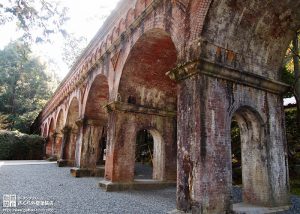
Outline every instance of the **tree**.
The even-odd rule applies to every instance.
[[[84,36],[78,37],[77,38],[74,34],[70,34],[65,37],[65,41],[63,49],[63,58],[64,62],[68,65],[69,68],[71,68],[76,59],[77,59],[87,44],[87,38],[83,37]]]
[[[300,65],[299,61],[300,55],[300,46],[299,48],[300,35],[299,31],[297,31],[287,51],[284,63],[283,81],[291,85],[292,87],[292,91],[287,95],[289,96],[294,95],[296,99],[297,107],[297,121],[299,129],[300,129],[300,70]]]
[[[24,32],[22,38],[28,41],[33,41],[38,42],[45,41],[49,41],[49,35],[59,32],[66,36],[66,31],[62,28],[63,24],[69,19],[66,16],[67,11],[67,7],[59,7],[59,3],[49,0],[41,0],[37,1],[33,0],[2,0],[0,4],[0,24],[4,24],[14,22],[18,28]]]
[[[33,57],[30,48],[23,43],[18,41],[10,44],[1,51],[0,52],[0,111],[2,120],[0,123],[8,129],[13,130],[17,130],[25,132],[29,132],[29,127],[47,101],[50,97],[52,93],[50,89],[54,79],[49,77],[45,72],[45,65],[41,63],[37,57]]]

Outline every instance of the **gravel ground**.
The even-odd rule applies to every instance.
[[[34,164],[37,162],[16,162],[0,162],[0,197],[1,202],[0,207],[1,213],[52,213],[73,214],[116,213],[128,213],[132,214],[137,213],[149,213],[153,214],[164,213],[175,209],[176,205],[176,188],[171,188],[161,190],[145,191],[115,192],[111,193],[105,192],[98,188],[97,185],[99,178],[75,178],[70,175],[70,168],[58,168],[54,163],[41,162],[44,164]],[[2,197],[5,194],[17,194],[18,202],[25,203],[23,206],[18,204],[17,208],[3,208],[2,205],[3,200]],[[300,198],[292,196],[292,208],[288,211],[283,213],[291,214],[294,213],[300,213]],[[233,188],[234,202],[240,202],[241,192],[240,188]],[[43,205],[27,204],[33,202],[44,203],[51,203],[48,205]]]
[[[54,206],[41,206],[31,205],[17,206],[17,208],[32,209],[39,209],[35,212],[26,212],[29,213],[50,213],[75,214],[114,213],[140,213],[164,213],[176,209],[176,192],[175,188],[170,188],[162,190],[150,191],[142,191],[118,192],[109,193],[103,191],[97,187],[99,178],[75,178],[70,175],[70,168],[60,168],[53,164],[45,164],[41,165],[0,165],[0,195],[1,199],[0,210],[3,209],[1,213],[13,213],[8,211],[14,208],[2,209],[2,194],[16,194],[19,199],[25,197],[29,201],[53,201]],[[24,213],[25,210],[21,210],[14,213]],[[37,199],[31,199],[27,197],[34,197]]]

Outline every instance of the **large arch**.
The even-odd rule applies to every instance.
[[[265,170],[265,164],[267,164],[267,180],[259,169],[256,176],[250,173],[255,165],[260,161],[258,157],[248,170],[249,179],[261,187],[262,192],[260,196],[253,186],[247,186],[245,200],[253,204],[276,207],[288,205],[288,179],[286,153],[286,144],[282,95],[288,86],[280,82],[281,78],[280,68],[288,45],[295,31],[300,27],[300,1],[294,1],[284,0],[279,2],[271,1],[263,1],[221,0],[211,2],[203,23],[200,22],[201,17],[197,17],[201,26],[199,27],[197,48],[191,48],[196,51],[196,60],[174,69],[172,74],[179,80],[178,113],[178,165],[177,206],[180,210],[199,212],[216,213],[231,212],[231,172],[230,141],[229,133],[232,113],[238,108],[250,103],[254,105],[256,110],[263,119],[265,128],[264,138],[266,142],[266,159],[261,170]],[[253,121],[259,121],[258,116],[251,115],[245,113],[237,112],[237,118],[240,118],[240,124],[247,124],[253,126]],[[253,154],[257,151],[255,147],[248,146],[248,153]],[[246,117],[242,123],[241,115]],[[247,134],[251,138],[255,136]],[[253,142],[258,141],[254,137]]]
[[[49,157],[54,155],[54,141],[55,125],[54,118],[51,118],[50,121],[49,128],[47,136],[46,153],[46,157]]]
[[[174,67],[177,61],[177,51],[170,35],[161,29],[156,28],[145,32],[139,38],[131,48],[130,52],[123,67],[118,88],[118,101],[112,103],[108,106],[109,114],[108,146],[105,173],[106,178],[115,182],[132,182],[134,178],[135,152],[136,133],[146,127],[151,127],[151,130],[157,130],[162,137],[161,143],[164,143],[163,158],[158,158],[156,165],[161,165],[161,167],[157,167],[157,175],[154,177],[160,180],[176,180],[176,115],[177,101],[176,84],[166,76],[166,73]]]
[[[84,104],[83,111],[84,115],[83,126],[83,132],[81,152],[80,159],[80,168],[90,169],[92,171],[96,169],[97,164],[103,164],[103,160],[104,150],[106,146],[107,125],[108,117],[105,107],[108,103],[109,95],[109,88],[106,76],[102,74],[98,74],[91,82],[90,86],[87,91],[86,103]]]
[[[65,125],[65,121],[64,110],[62,109],[61,108],[58,112],[58,114],[56,120],[56,125],[55,134],[56,132],[55,139],[55,154],[58,156],[62,155],[61,154],[61,150],[63,135],[63,129]],[[62,157],[58,157],[59,160]]]
[[[177,52],[170,35],[163,30],[158,28],[147,31],[140,37],[131,49],[130,53],[127,58],[122,73],[118,89],[121,102],[127,102],[131,99],[135,99],[136,104],[148,107],[171,110],[176,110],[176,83],[167,76],[165,74],[176,65],[177,57]]]
[[[295,33],[300,27],[300,1],[292,1],[284,0],[279,2],[269,1],[258,1],[222,0],[220,1],[212,1],[211,5],[207,14],[201,36],[204,41],[202,45],[201,55],[207,59],[232,66],[244,71],[246,71],[277,80],[281,80],[281,75],[280,70],[287,48]]]
[[[74,165],[75,161],[76,143],[78,132],[78,128],[76,123],[78,120],[80,116],[79,111],[80,113],[79,106],[80,104],[78,99],[74,96],[71,101],[69,106],[66,120],[66,124],[64,128],[64,132],[62,150],[62,159],[66,161],[68,165]]]

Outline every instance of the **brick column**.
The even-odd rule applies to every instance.
[[[153,179],[161,181],[172,180],[176,180],[176,134],[176,112],[170,112],[138,106],[132,104],[117,102],[113,102],[107,106],[109,112],[108,125],[105,172],[105,178],[113,182],[124,183],[128,183],[133,182],[134,178],[135,152],[136,138],[137,132],[143,129],[152,129],[157,131],[157,136],[153,136],[154,140],[154,146],[157,146],[156,152],[157,152],[153,165]]]
[[[58,160],[61,159],[61,148],[62,144],[63,134],[59,132],[56,132],[56,136],[55,147],[55,155],[56,155]]]
[[[106,122],[95,120],[88,120],[84,122],[83,131],[83,136],[81,152],[80,165],[81,168],[94,169],[96,168],[97,161],[99,157],[99,145],[103,132],[105,125],[106,127]]]
[[[66,165],[67,163],[66,164],[65,154],[66,146],[69,144],[71,132],[71,128],[67,126],[62,129],[63,136],[62,134],[62,140],[60,152],[59,159],[57,162],[58,166],[61,167]]]
[[[237,110],[246,106],[258,112],[261,118],[260,124],[256,126],[252,124],[258,121],[247,120],[247,125],[259,129],[255,130],[259,135],[254,135],[246,129],[250,138],[246,140],[247,134],[242,137],[242,142],[247,144],[242,150],[247,159],[251,153],[250,162],[243,166],[246,170],[244,176],[249,176],[244,180],[246,188],[244,192],[244,201],[253,205],[276,206],[288,205],[288,185],[287,164],[285,155],[286,151],[286,143],[283,123],[284,119],[280,94],[287,88],[284,84],[251,74],[246,72],[241,75],[240,71],[234,70],[202,60],[198,62],[188,63],[173,70],[168,73],[171,78],[178,81],[178,130],[177,135],[178,139],[177,182],[177,209],[184,211],[192,211],[192,213],[229,213],[232,209],[231,192],[232,186],[231,151],[230,132],[231,118]],[[244,115],[256,113],[244,111]],[[266,130],[261,132],[259,130]]]

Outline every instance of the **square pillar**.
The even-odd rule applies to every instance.
[[[137,132],[144,129],[154,132],[153,136],[154,144],[154,152],[156,152],[153,163],[153,179],[163,181],[176,179],[176,154],[177,150],[176,145],[176,113],[172,112],[160,111],[139,106],[132,104],[117,102],[113,102],[107,106],[109,114],[108,121],[108,134],[106,155],[105,176],[106,179],[112,182],[125,183],[130,183],[134,181],[135,149]]]
[[[242,149],[248,163],[244,165],[245,169],[243,181],[245,186],[243,200],[248,204],[272,207],[288,205],[288,181],[286,156],[286,144],[284,124],[284,116],[280,94],[286,89],[286,85],[248,73],[244,73],[212,63],[201,60],[197,62],[188,63],[173,70],[168,73],[170,77],[178,81],[178,130],[177,135],[178,139],[177,184],[177,208],[182,211],[192,211],[192,213],[232,213],[232,200],[231,196],[232,186],[231,142],[230,135],[231,123],[233,115],[241,111],[242,120],[247,121],[243,124],[245,136],[241,131],[242,139]],[[261,188],[256,188],[259,184]],[[243,109],[252,109],[247,111]],[[256,116],[251,118],[252,114]]]

